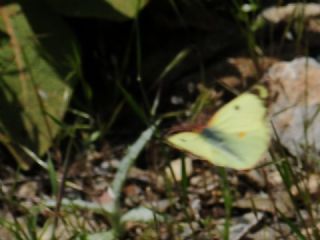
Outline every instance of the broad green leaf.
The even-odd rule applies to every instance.
[[[20,163],[21,167],[28,168],[29,164],[20,146],[25,146],[37,154],[41,155],[47,151],[60,127],[47,115],[53,115],[58,119],[62,119],[67,107],[71,95],[76,73],[75,59],[78,52],[75,40],[71,32],[60,18],[39,0],[22,0],[22,4],[8,3],[0,7],[0,42],[1,46],[0,57],[0,139],[12,153]]]
[[[102,18],[111,20],[116,21],[121,21],[125,20],[129,18],[134,18],[137,14],[148,2],[148,0],[93,0],[89,1],[79,0],[67,0],[69,1],[61,0],[46,0],[46,2],[58,12],[67,16],[82,17],[89,17]]]

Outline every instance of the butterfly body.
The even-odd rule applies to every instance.
[[[252,168],[259,160],[267,149],[270,138],[270,133],[268,124],[266,120],[266,110],[261,99],[257,96],[251,93],[244,93],[233,100],[220,109],[208,122],[200,131],[186,131],[170,135],[167,139],[168,144],[183,151],[190,153],[201,159],[207,160],[215,165],[233,168],[240,170]]]

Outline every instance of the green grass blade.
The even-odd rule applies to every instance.
[[[114,231],[117,237],[120,237],[122,233],[122,228],[120,212],[119,207],[120,198],[123,186],[127,177],[128,172],[131,167],[134,163],[138,156],[144,148],[144,147],[150,140],[156,130],[158,125],[159,125],[160,121],[157,122],[142,133],[135,143],[130,146],[127,153],[120,162],[120,165],[118,169],[114,179],[112,183],[112,189],[114,196],[112,207],[111,206],[112,215],[110,220]]]
[[[230,232],[231,219],[232,203],[232,197],[230,189],[228,182],[226,169],[224,168],[219,167],[218,170],[220,177],[223,193],[224,202],[225,210],[225,222],[224,226],[223,239],[225,240],[229,240]]]
[[[301,232],[298,226],[297,226],[290,220],[283,215],[282,216],[284,220],[288,225],[294,234],[296,234],[297,238],[297,239],[302,240],[307,240],[307,239]]]
[[[187,57],[190,53],[191,52],[189,48],[188,48],[180,51],[173,59],[165,68],[161,73],[158,79],[159,80],[163,79],[166,75]]]
[[[153,135],[156,129],[160,122],[159,121],[157,122],[142,133],[135,143],[130,146],[127,153],[122,159],[114,180],[112,184],[112,189],[115,195],[116,203],[119,200],[122,188],[127,176],[128,172],[130,168],[134,163],[140,153],[143,149],[144,147],[149,141]]]
[[[55,196],[57,196],[58,192],[58,187],[59,189],[57,175],[52,161],[50,157],[48,160],[48,169],[47,169],[49,174],[50,184],[51,184],[52,194]]]
[[[139,105],[132,96],[126,89],[122,87],[120,83],[117,83],[118,87],[122,93],[126,101],[139,118],[145,123],[147,124],[149,122],[144,110],[140,107],[140,103]]]

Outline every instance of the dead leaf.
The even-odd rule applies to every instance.
[[[165,170],[166,174],[173,180],[174,179],[177,181],[181,181],[183,176],[182,173],[182,159],[177,159],[170,162],[170,167],[167,167]],[[192,172],[192,159],[188,157],[187,157],[184,159],[185,163],[186,176],[190,176]],[[174,176],[171,175],[173,174]],[[172,173],[171,171],[172,169]]]

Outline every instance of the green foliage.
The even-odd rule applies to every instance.
[[[123,233],[123,225],[127,222],[131,221],[140,222],[152,222],[156,219],[160,221],[163,220],[161,216],[154,213],[149,209],[144,207],[140,207],[131,210],[123,214],[121,212],[120,199],[123,186],[127,178],[128,172],[147,143],[150,141],[156,130],[159,123],[158,121],[143,132],[133,144],[129,147],[127,152],[122,159],[111,187],[110,194],[113,197],[112,202],[103,205],[89,202],[79,199],[71,201],[67,199],[62,199],[61,204],[63,208],[80,209],[87,209],[103,215],[110,221],[113,230],[109,232],[103,232],[92,235],[89,239],[96,239],[101,236],[109,236],[105,239],[113,239],[114,236],[120,237]],[[57,207],[58,201],[48,201],[44,204],[51,208]],[[56,182],[56,177],[51,177],[56,174],[50,173],[51,180],[51,182]],[[55,171],[49,169],[51,173]],[[54,190],[57,187],[53,187]]]
[[[234,193],[233,182],[229,181],[230,173],[219,167],[221,198],[210,188],[211,182],[205,184],[208,190],[199,197],[197,191],[191,192],[192,182],[187,173],[185,159],[181,160],[182,179],[179,186],[177,181],[165,183],[160,196],[167,199],[171,208],[167,210],[169,214],[159,214],[142,204],[129,209],[122,206],[122,191],[128,176],[128,172],[157,131],[159,121],[154,125],[149,124],[159,118],[157,111],[162,111],[163,121],[181,112],[167,112],[160,107],[160,101],[170,96],[161,93],[163,83],[188,58],[193,54],[193,48],[183,46],[168,63],[150,85],[157,89],[152,109],[147,95],[141,100],[126,84],[132,80],[128,73],[130,53],[124,57],[123,68],[119,68],[119,77],[110,79],[115,82],[114,90],[119,92],[119,97],[103,127],[97,127],[94,114],[83,112],[69,108],[72,118],[77,119],[70,125],[63,121],[76,81],[80,82],[84,97],[89,101],[94,97],[94,93],[82,74],[81,55],[77,42],[65,23],[56,13],[69,17],[91,17],[114,21],[122,21],[135,18],[138,12],[147,4],[149,0],[95,0],[91,1],[73,0],[21,0],[19,1],[6,1],[0,16],[1,43],[0,60],[1,79],[0,84],[0,139],[18,160],[23,168],[30,166],[25,156],[34,161],[45,170],[51,195],[49,200],[37,195],[36,203],[40,205],[37,209],[24,209],[24,205],[15,200],[15,194],[5,192],[0,187],[0,197],[3,205],[10,208],[10,216],[0,217],[0,226],[6,229],[17,239],[43,239],[49,235],[54,239],[59,239],[58,225],[52,222],[59,219],[67,227],[70,216],[76,218],[86,211],[107,223],[103,228],[87,229],[81,226],[80,220],[70,228],[72,235],[71,239],[120,239],[124,234],[124,224],[138,222],[163,224],[156,233],[153,226],[148,226],[139,239],[154,239],[161,236],[164,225],[174,237],[174,225],[178,225],[183,233],[183,225],[190,225],[193,239],[197,239],[198,230],[210,231],[218,229],[219,220],[210,214],[201,219],[203,213],[195,218],[192,211],[192,200],[198,196],[208,213],[214,203],[223,203],[224,219],[219,237],[226,240],[231,238],[236,200],[238,191]],[[63,186],[75,187],[74,179],[67,176],[68,160],[73,153],[84,152],[95,145],[105,134],[113,131],[112,127],[127,107],[148,127],[128,149],[117,166],[115,177],[106,194],[111,200],[100,203],[91,199],[78,198],[74,200],[64,195]],[[294,218],[289,218],[277,208],[267,220],[286,223],[298,239],[320,239],[317,224],[317,212],[311,207],[313,199],[307,188],[301,188],[299,184],[303,179],[306,168],[298,169],[286,152],[275,149],[270,155],[293,205]],[[262,7],[259,1],[250,1],[234,0],[232,12],[243,34],[250,54],[259,72],[259,59],[263,53],[256,39],[256,32],[266,23],[255,20],[255,16]],[[63,173],[61,179],[59,164],[50,159],[47,163],[38,156],[46,152],[54,139],[61,144],[69,138],[70,142],[66,155],[63,148],[61,152],[65,157]],[[144,34],[136,33],[136,78],[140,93],[149,93],[148,79],[143,78],[143,65],[142,56]],[[212,90],[201,85],[199,96],[191,107],[189,112],[192,117],[199,115],[208,104],[212,104]],[[181,4],[185,4],[192,8],[201,1],[168,0],[174,13],[182,25],[187,28],[189,23]],[[293,187],[297,187],[299,199],[290,192]],[[18,222],[14,211],[21,209],[21,217]],[[301,208],[302,204],[309,221],[301,214]],[[135,30],[139,31],[139,19],[135,19]],[[218,201],[206,205],[207,197]],[[273,143],[272,147],[281,147],[280,140]],[[197,79],[202,83],[206,82],[204,74]],[[156,150],[157,160],[162,160],[162,155]],[[200,227],[193,230],[193,223],[199,223]],[[180,219],[171,219],[175,211]],[[46,210],[56,215],[50,216],[45,215]],[[301,230],[313,228],[309,234]],[[212,239],[218,236],[211,236],[203,239]],[[302,34],[302,25],[298,32]],[[310,155],[306,147],[306,156]],[[306,162],[306,158],[299,160]],[[197,29],[195,24],[192,29]]]
[[[40,1],[23,1],[22,5],[14,4],[8,4],[3,8],[0,23],[0,30],[6,34],[5,41],[2,41],[2,49],[0,55],[0,61],[7,64],[1,64],[0,99],[0,111],[6,114],[1,114],[0,121],[0,139],[16,157],[22,168],[28,168],[29,164],[20,147],[22,145],[41,155],[47,151],[60,128],[47,116],[50,114],[61,120],[68,106],[77,73],[73,72],[69,65],[67,60],[72,57],[77,46],[75,38],[62,19],[51,11]]]
[[[89,1],[75,0],[67,0],[69,1],[61,0],[46,0],[46,2],[58,12],[63,14],[67,16],[84,17],[88,17],[103,18],[115,21],[121,21],[125,20],[129,18],[134,18],[137,14],[148,2],[148,0],[93,0]]]
[[[81,54],[76,40],[72,33],[59,15],[55,13],[53,9],[68,16],[105,18],[117,21],[135,17],[140,9],[147,5],[147,0],[125,1],[121,0],[89,1],[55,1],[47,0],[47,4],[39,0],[26,0],[21,1],[5,1],[0,21],[0,30],[4,33],[1,40],[1,46],[0,61],[7,64],[1,64],[0,69],[1,73],[0,90],[0,111],[7,113],[0,116],[0,141],[4,143],[15,157],[22,168],[27,169],[30,163],[27,156],[20,146],[24,146],[39,155],[44,154],[51,145],[60,128],[50,116],[61,121],[67,108],[73,89],[76,80],[80,80],[87,100],[93,96],[91,90],[83,78],[81,71]]]
[[[260,6],[258,0],[252,0],[248,2],[250,3],[245,3],[241,0],[233,0],[234,10],[233,14],[236,19],[240,29],[242,33],[246,40],[247,47],[255,66],[257,73],[257,78],[262,77],[262,72],[261,67],[259,61],[259,57],[263,55],[262,50],[259,46],[255,34],[256,31],[263,26],[263,22],[259,21],[256,21],[254,17],[258,10]]]

